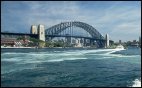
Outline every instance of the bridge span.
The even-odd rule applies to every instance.
[[[104,47],[110,43],[114,42],[113,41],[108,39],[108,35],[107,37],[102,36],[101,33],[97,32],[99,31],[97,30],[92,26],[86,23],[77,21],[72,21],[74,22],[62,22],[46,29],[45,29],[43,25],[39,25],[37,28],[35,25],[32,25],[31,29],[31,33],[9,33],[1,32],[1,38],[7,37],[11,37],[11,38],[13,37],[26,36],[38,39],[45,41],[49,41],[52,40],[57,37],[63,37],[67,39],[72,38],[78,38],[83,39],[83,43],[86,43],[86,40],[89,40],[90,41],[90,45],[93,44],[97,45],[99,47]],[[80,31],[79,32],[83,31],[87,34],[82,36],[78,35],[80,34],[76,35],[73,35],[77,33],[77,32],[76,28],[80,28]],[[88,35],[89,33],[89,37]]]

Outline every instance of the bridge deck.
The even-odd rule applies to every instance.
[[[21,36],[28,36],[36,38],[38,38],[38,34],[34,34],[22,33],[9,33],[1,32],[1,36],[4,35],[8,35]]]
[[[63,35],[45,35],[45,37],[68,37],[81,38],[91,39],[96,40],[107,41],[105,39],[101,39],[89,37],[77,36]],[[20,35],[24,36],[24,35],[36,38],[38,38],[38,34],[34,34],[24,33],[11,33],[1,32],[1,35],[15,35],[20,36]],[[110,42],[113,42],[111,39]]]
[[[47,37],[68,37],[81,38],[89,39],[100,40],[105,41],[105,39],[101,39],[89,37],[80,36],[76,36],[64,35],[44,35]]]

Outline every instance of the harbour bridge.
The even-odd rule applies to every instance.
[[[92,26],[86,23],[77,21],[72,21],[74,22],[62,22],[58,24],[44,30],[44,26],[43,28],[38,27],[38,29],[34,28],[34,32],[36,29],[36,33],[31,32],[30,34],[26,33],[7,33],[1,32],[1,37],[5,37],[7,36],[11,37],[26,36],[37,38],[39,38],[41,40],[46,41],[50,41],[56,38],[63,38],[67,41],[64,42],[66,42],[70,45],[72,42],[71,40],[74,38],[76,40],[78,39],[79,41],[78,42],[82,44],[84,45],[82,46],[89,46],[87,45],[91,46],[94,45],[98,47],[99,48],[105,47],[107,42],[107,39],[103,36]],[[109,40],[110,44],[114,41],[110,40]]]
[[[51,40],[56,37],[65,37],[67,40],[67,42],[71,43],[71,38],[78,38],[82,40],[81,43],[83,43],[83,46],[86,46],[88,43],[91,47],[91,45],[95,45],[100,48],[101,47],[105,47],[106,42],[106,38],[101,35],[94,27],[86,23],[77,21],[72,21],[74,22],[62,22],[49,28],[45,30],[45,37],[47,41]],[[82,30],[78,31],[78,34],[77,31],[76,27],[81,29]],[[85,32],[87,32],[82,34],[81,34],[83,30]],[[110,43],[112,42],[110,39]],[[89,40],[89,44],[88,42]]]

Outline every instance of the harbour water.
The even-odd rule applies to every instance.
[[[132,87],[136,86],[140,87],[141,85],[141,49],[133,49],[121,50],[121,51],[113,49],[65,49],[61,48],[57,49],[54,48],[50,49],[1,49],[1,86],[6,87],[12,86],[15,87]]]

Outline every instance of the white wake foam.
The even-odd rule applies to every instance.
[[[110,52],[107,53],[106,54],[111,54],[111,53],[114,53],[114,52],[121,51],[122,49],[110,49]],[[124,50],[124,49],[123,49]]]
[[[17,58],[5,58],[0,61],[4,61],[15,62],[21,61],[23,59]]]
[[[135,79],[133,82],[133,83],[132,87],[141,87],[141,78],[139,79]]]
[[[71,60],[84,59],[88,59],[89,58],[84,58],[85,56],[86,55],[99,56],[97,59],[107,59],[115,57],[125,57],[122,55],[118,55],[120,54],[114,55],[116,54],[110,54],[113,52],[120,51],[116,49],[96,49],[94,50],[81,50],[65,51],[58,51],[48,52],[50,51],[44,52],[35,52],[23,53],[4,53],[4,55],[2,54],[3,56],[8,55],[6,54],[12,55],[11,57],[13,57],[13,54],[17,55],[16,56],[16,57],[11,59],[9,58],[8,58],[2,61],[20,61],[22,63],[34,63],[49,62],[62,61],[67,60]],[[100,57],[101,55],[101,58],[99,58]],[[24,58],[23,56],[24,54]],[[17,58],[18,56],[18,60]],[[21,55],[22,54],[22,57]]]
[[[63,58],[61,59],[56,59],[48,60],[48,62],[55,62],[67,60],[71,60],[84,59],[88,59],[86,58],[69,58],[65,59],[67,58]]]

